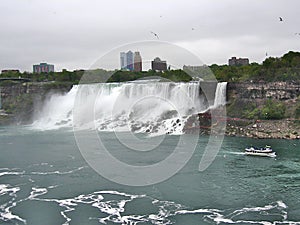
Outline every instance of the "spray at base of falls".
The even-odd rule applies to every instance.
[[[189,116],[197,113],[206,111],[210,108],[215,108],[226,104],[226,82],[218,83],[214,92],[214,96],[209,96],[201,90],[201,82],[178,83],[170,82],[152,82],[105,83],[78,85],[74,86],[69,92],[64,95],[53,95],[45,101],[44,105],[35,116],[32,126],[34,129],[47,130],[56,129],[75,126],[81,129],[97,129],[100,131],[129,131],[147,133],[156,135],[163,134],[181,134],[185,123]],[[213,104],[209,105],[208,98],[214,98]],[[76,121],[73,121],[73,113],[76,113]],[[76,109],[74,112],[74,105]]]

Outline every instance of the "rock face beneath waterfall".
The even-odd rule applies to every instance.
[[[0,87],[1,91],[1,105],[2,110],[0,114],[0,125],[5,125],[13,123],[31,123],[31,118],[35,108],[35,105],[40,103],[49,95],[56,93],[63,93],[67,92],[71,89],[72,85],[71,83],[40,82],[33,83],[15,83],[8,85],[4,85]]]
[[[205,112],[196,114],[189,117],[186,122],[183,131],[188,134],[192,134],[199,133],[203,135],[220,135],[225,134],[226,130],[226,123],[227,119],[225,110],[225,108],[221,106],[219,107],[210,109]]]

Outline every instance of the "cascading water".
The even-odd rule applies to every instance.
[[[201,83],[197,82],[181,83],[150,81],[152,82],[105,83],[90,84],[75,86],[66,95],[53,95],[45,104],[41,111],[35,117],[34,127],[38,129],[56,129],[64,127],[71,127],[73,124],[73,108],[75,103],[77,107],[76,114],[76,126],[80,126],[81,129],[97,129],[100,131],[126,131],[143,132],[161,134],[165,133],[180,134],[187,118],[191,115],[196,113],[205,111],[209,108],[226,104],[226,89],[227,83],[218,83],[215,94],[215,98],[213,106],[208,105],[207,97],[200,90]]]
[[[63,127],[72,127],[72,110],[78,87],[79,86],[74,86],[68,93],[63,95],[61,94],[52,94],[45,102],[42,107],[39,107],[36,111],[34,117],[34,121],[32,125],[35,128],[43,130],[57,129]]]
[[[214,104],[214,107],[222,106],[226,105],[226,96],[227,82],[221,82],[220,84],[219,82],[216,88]]]

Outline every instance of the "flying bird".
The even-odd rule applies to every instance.
[[[195,30],[193,27],[192,30]]]
[[[295,35],[300,35],[300,33],[295,33]]]
[[[152,34],[158,39],[159,39],[159,36],[155,33],[151,31]]]
[[[279,21],[282,22],[283,22],[283,18],[281,17],[279,17]]]

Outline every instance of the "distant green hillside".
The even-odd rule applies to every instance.
[[[270,57],[265,60],[262,64],[255,63],[245,66],[239,66],[217,65],[215,64],[210,66],[210,68],[218,80],[223,81],[251,81],[249,80],[258,81],[262,80],[265,81],[300,81],[300,52],[294,52],[290,51],[290,52],[286,54],[279,58]]]

